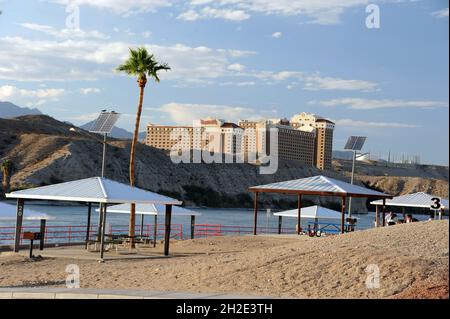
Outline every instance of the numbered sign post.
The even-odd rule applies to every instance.
[[[432,203],[430,206],[430,208],[433,212],[434,210],[434,219],[436,216],[436,212],[439,212],[439,219],[443,218],[442,217],[442,209],[441,198],[437,197],[435,197],[431,199]]]

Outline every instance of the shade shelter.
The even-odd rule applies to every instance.
[[[341,219],[341,214],[340,212],[323,207],[321,206],[315,205],[312,206],[301,208],[301,213],[300,211],[301,218],[312,219],[316,221],[321,219],[332,220],[337,220]],[[281,233],[282,221],[282,217],[297,218],[298,216],[298,209],[291,209],[293,210],[288,210],[275,213],[274,212],[274,216],[278,216],[279,220],[278,227],[278,233]]]
[[[449,209],[449,200],[441,198],[438,196],[431,195],[423,192],[418,192],[416,193],[408,194],[395,197],[386,201],[386,205],[389,206],[403,207],[404,208],[408,207],[425,208],[432,209],[432,205],[434,208],[436,204],[440,204],[440,207],[436,209],[439,213],[440,219],[442,216],[442,212]],[[372,201],[371,204],[376,206],[376,213],[378,216],[378,207],[383,203],[378,200],[376,201]],[[385,222],[383,218],[383,226]]]
[[[141,236],[143,235],[144,215],[150,215],[154,216],[154,237],[156,242],[157,223],[157,219],[158,215],[165,215],[165,209],[164,205],[156,204],[136,204],[136,214],[141,214]],[[194,237],[194,230],[195,220],[196,216],[200,216],[202,214],[189,209],[178,206],[173,206],[172,211],[172,216],[191,216],[191,239],[195,238]],[[130,214],[130,204],[121,204],[119,205],[115,205],[108,208],[108,212],[115,213]]]
[[[49,200],[62,201],[83,202],[88,203],[88,213],[86,238],[89,238],[90,223],[92,207],[92,203],[99,203],[101,209],[99,221],[99,230],[101,246],[100,253],[100,258],[103,259],[105,238],[105,228],[107,211],[108,205],[123,203],[135,203],[158,204],[165,205],[166,212],[165,225],[165,241],[164,254],[168,256],[169,250],[170,227],[171,219],[172,205],[179,205],[182,203],[175,199],[161,195],[101,177],[94,177],[78,180],[13,192],[5,195],[8,198],[13,198],[17,199],[16,224],[16,231],[14,252],[18,252],[19,248],[20,236],[22,224],[25,200]]]
[[[298,204],[297,211],[297,221],[299,226],[297,230],[298,235],[301,231],[300,227],[301,217],[301,200],[303,195],[328,196],[332,196],[341,197],[341,233],[344,233],[345,219],[345,211],[346,199],[350,197],[367,198],[382,199],[384,201],[392,196],[387,194],[365,188],[321,175],[311,177],[286,181],[250,187],[249,191],[255,193],[254,202],[254,228],[253,232],[256,236],[257,230],[258,197],[260,193],[276,193],[297,195]],[[384,214],[384,205],[383,212]]]

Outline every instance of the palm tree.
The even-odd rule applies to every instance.
[[[5,194],[9,192],[10,188],[10,181],[11,175],[13,168],[13,163],[11,160],[7,159],[2,162],[0,166],[2,173],[2,189]]]
[[[118,66],[116,70],[133,76],[137,76],[137,81],[139,89],[139,99],[134,131],[130,155],[130,164],[129,168],[130,184],[133,188],[135,185],[134,167],[135,165],[135,152],[138,141],[139,130],[144,94],[144,89],[147,83],[147,78],[151,78],[155,80],[156,83],[160,82],[158,72],[163,70],[167,72],[171,68],[166,64],[157,62],[153,54],[149,54],[145,47],[141,47],[136,49],[129,48],[130,53],[129,57],[122,65]],[[135,204],[131,205],[129,228],[129,235],[132,239],[131,244],[134,248],[135,220]]]

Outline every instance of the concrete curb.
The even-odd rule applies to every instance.
[[[271,299],[271,297],[253,296],[248,296],[220,293],[202,293],[159,291],[131,290],[104,290],[88,289],[42,288],[0,288],[0,299],[85,299]]]

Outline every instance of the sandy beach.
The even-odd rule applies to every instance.
[[[400,225],[362,231],[342,235],[319,238],[284,236],[263,236],[221,237],[174,242],[171,247],[173,257],[132,260],[118,260],[101,263],[97,261],[63,258],[45,258],[32,261],[25,257],[6,253],[0,254],[0,287],[65,287],[65,267],[69,264],[77,264],[80,268],[81,288],[124,289],[146,289],[166,291],[221,292],[280,297],[311,298],[448,298],[449,244],[449,221],[445,220]],[[366,288],[367,268],[370,264],[379,268],[379,288]],[[162,250],[159,244],[158,251]]]

